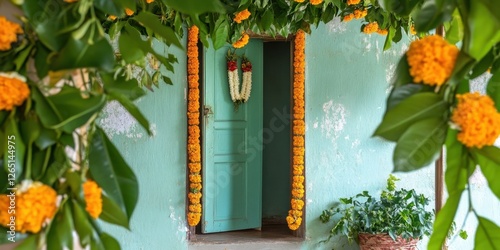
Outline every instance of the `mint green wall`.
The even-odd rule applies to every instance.
[[[357,248],[347,245],[343,248],[345,242],[334,240],[325,246],[317,243],[326,238],[329,228],[320,222],[318,218],[322,211],[330,206],[341,197],[351,196],[365,190],[378,195],[377,191],[385,187],[385,181],[392,169],[391,164],[393,145],[378,138],[371,137],[385,110],[385,100],[389,90],[389,82],[398,59],[406,47],[400,44],[387,52],[383,52],[384,37],[377,34],[367,35],[359,32],[360,23],[355,21],[347,23],[334,21],[312,30],[312,35],[306,37],[306,144],[307,240],[302,249],[332,249],[332,247],[341,249]],[[397,174],[402,180],[400,186],[414,188],[418,191],[432,197],[434,188],[434,172],[432,167],[410,174]],[[433,209],[433,200],[429,209]]]
[[[148,137],[147,133],[116,103],[107,106],[101,121],[102,126],[133,169],[138,178],[140,186],[140,196],[131,221],[131,231],[111,225],[104,225],[104,229],[110,231],[119,241],[124,250],[154,249],[167,249],[178,250],[187,249],[185,212],[186,140],[186,106],[185,89],[187,84],[186,75],[186,59],[185,52],[171,48],[170,52],[176,55],[179,63],[175,65],[175,72],[172,76],[173,86],[162,84],[158,89],[137,101],[139,107],[150,122],[154,136]]]
[[[290,42],[264,42],[264,111],[263,109],[264,122],[263,126],[268,141],[265,141],[263,147],[263,192],[262,215],[264,219],[269,218],[280,219],[284,224],[290,205],[290,116],[290,88],[291,84],[290,75]],[[278,112],[288,117],[284,120],[275,114]]]

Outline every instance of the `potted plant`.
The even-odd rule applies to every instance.
[[[399,180],[395,176],[390,175],[387,181],[387,188],[382,191],[379,199],[374,198],[366,191],[349,198],[341,198],[340,203],[335,205],[329,209],[324,210],[319,219],[324,223],[334,221],[329,237],[324,242],[329,241],[334,235],[343,235],[347,237],[350,243],[355,240],[359,243],[361,250],[415,249],[418,241],[425,235],[430,235],[432,227],[433,217],[433,213],[424,209],[429,202],[428,198],[421,194],[417,194],[414,189],[409,190],[403,189],[396,190],[395,182]]]

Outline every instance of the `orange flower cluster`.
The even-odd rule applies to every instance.
[[[343,17],[343,21],[346,22],[350,21],[354,19],[359,19],[363,18],[368,14],[368,10],[367,9],[359,10],[361,9],[357,9],[352,13],[350,13],[348,14]]]
[[[187,112],[188,122],[188,138],[187,147],[188,157],[189,179],[190,192],[188,193],[189,205],[188,207],[189,211],[187,215],[188,224],[191,226],[196,226],[200,221],[202,212],[201,199],[202,195],[201,191],[202,187],[201,168],[201,163],[200,130],[199,124],[200,114],[199,110],[200,106],[199,101],[200,97],[199,84],[199,70],[198,47],[198,38],[199,30],[196,26],[192,26],[188,32],[188,43],[187,47],[188,65],[188,108]]]
[[[17,42],[17,35],[23,33],[23,31],[20,25],[16,23],[8,21],[4,16],[0,16],[0,27],[2,27],[0,30],[0,51],[4,51],[12,49],[11,45],[12,43]]]
[[[304,171],[305,143],[304,139],[305,133],[305,53],[305,31],[299,30],[296,35],[294,43],[294,72],[293,95],[293,122],[292,126],[293,136],[293,169],[291,209],[286,219],[289,227],[292,230],[296,230],[301,226],[304,201]]]
[[[410,34],[412,35],[416,35],[417,32],[416,31],[414,25],[411,25],[410,28]]]
[[[28,86],[22,76],[16,76],[18,75],[13,73],[11,74],[6,74],[0,73],[0,110],[12,110],[14,106],[18,106],[22,104],[28,97],[30,93]]]
[[[378,29],[376,32],[381,35],[387,35],[388,34],[388,30],[386,29]]]
[[[500,135],[500,113],[498,113],[493,100],[488,95],[481,95],[478,93],[465,93],[467,94],[457,95],[458,103],[451,118],[453,122],[459,126],[461,130],[457,137],[459,141],[468,147],[474,147],[481,148],[487,145],[493,145],[496,140]]]
[[[322,3],[324,1],[322,0],[310,0],[311,5],[318,5]]]
[[[436,35],[428,36],[420,40],[417,40],[411,43],[409,49],[406,53],[408,62],[410,67],[410,74],[413,78],[414,83],[422,83],[433,86],[437,85],[438,86],[442,85],[450,76],[454,67],[457,56],[459,52],[458,48],[455,46],[450,44],[440,36]]]
[[[360,0],[347,0],[347,4],[350,5],[356,5],[360,3],[362,1]]]
[[[241,23],[244,20],[248,19],[250,16],[251,14],[252,13],[247,10],[249,9],[244,9],[246,10],[243,10],[235,14],[235,16],[233,20],[237,23]]]
[[[7,195],[5,194],[0,195],[0,225],[8,228],[12,230],[11,216],[15,216],[15,231],[23,233],[38,233],[46,222],[47,220],[51,220],[54,216],[57,210],[57,193],[50,187],[39,182],[34,182],[26,181],[21,184],[16,193]],[[15,214],[9,214],[8,211],[15,209]]]
[[[132,16],[134,13],[135,12],[131,9],[127,8],[126,7],[125,12],[127,16]]]
[[[372,23],[365,24],[363,28],[363,33],[368,34],[370,34],[378,31],[379,30],[379,26],[377,22],[370,22]]]
[[[149,4],[154,2],[156,0],[146,0],[147,1],[145,2]]]
[[[84,197],[86,205],[86,210],[94,219],[98,218],[102,211],[102,190],[95,181],[89,180],[87,180],[83,185],[83,189]]]
[[[234,43],[233,42],[233,47],[236,48],[242,48],[248,44],[249,40],[249,35],[245,33],[243,33],[241,38],[239,39],[241,40],[239,40]]]
[[[354,18],[359,19],[364,18],[366,15],[367,17],[368,11],[369,10],[365,9],[361,10],[355,9],[353,15],[354,13]]]
[[[300,3],[304,2],[306,0],[294,0],[295,2]]]

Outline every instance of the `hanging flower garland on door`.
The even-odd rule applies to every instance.
[[[196,26],[192,26],[188,32],[188,44],[187,48],[188,64],[188,108],[187,112],[188,124],[188,136],[187,149],[188,157],[189,179],[189,188],[188,197],[189,203],[187,216],[188,224],[191,226],[197,226],[201,218],[202,210],[201,199],[202,195],[201,191],[202,187],[201,167],[200,129],[199,125],[200,114],[199,110],[200,106],[199,75],[198,44],[198,35],[199,31]]]
[[[243,79],[241,89],[240,91],[239,73],[238,70],[238,63],[237,61],[238,57],[235,52],[230,49],[228,50],[227,59],[228,81],[231,99],[235,106],[235,110],[237,110],[239,105],[248,101],[251,93],[252,81],[252,65],[250,61],[243,54],[242,59],[242,63],[241,67],[243,72],[242,77]]]
[[[293,171],[291,195],[291,208],[286,219],[289,227],[292,230],[297,230],[300,226],[302,222],[305,190],[304,189],[304,166],[305,144],[305,75],[305,31],[299,30],[296,35],[294,42],[294,59],[293,106],[293,122],[292,126],[293,134]]]

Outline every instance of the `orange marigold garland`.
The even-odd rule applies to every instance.
[[[249,18],[251,14],[251,12],[247,10],[249,9],[245,9],[235,14],[235,17],[233,19],[236,23],[240,23],[245,20]]]
[[[0,73],[0,110],[12,110],[15,106],[19,106],[29,97],[30,91],[26,83],[26,79],[22,76],[15,73],[10,73],[8,74],[4,73]]]
[[[379,26],[377,22],[370,22],[372,23],[365,24],[363,28],[363,33],[368,34],[370,34],[378,31],[379,30]]]
[[[202,195],[201,191],[202,187],[201,168],[201,160],[200,133],[199,120],[200,116],[199,109],[200,106],[199,101],[200,97],[199,84],[199,71],[198,48],[198,37],[199,31],[196,26],[192,26],[188,32],[188,44],[187,48],[188,64],[188,108],[187,112],[188,120],[188,138],[187,149],[188,157],[189,179],[189,185],[190,189],[188,195],[189,204],[187,218],[189,226],[197,226],[200,220],[202,212],[201,199]]]
[[[293,167],[292,188],[291,193],[292,197],[291,202],[291,208],[286,219],[289,227],[292,230],[297,230],[300,226],[302,222],[303,209],[304,205],[304,195],[305,191],[304,186],[304,168],[305,142],[304,138],[305,134],[305,122],[304,118],[305,114],[305,97],[304,93],[305,85],[305,31],[299,30],[296,35],[294,42],[294,65],[293,104],[294,116],[292,125],[293,137]]]
[[[234,44],[233,42],[233,47],[236,48],[242,48],[246,45],[248,44],[249,40],[250,39],[248,34],[244,33],[243,33],[241,38],[237,41]]]
[[[17,37],[18,35],[23,33],[23,31],[20,25],[16,23],[8,21],[4,16],[0,16],[0,27],[2,27],[0,30],[0,51],[4,51],[9,50],[12,48],[11,44],[15,42],[17,42]]]
[[[484,146],[493,145],[498,137],[500,136],[500,115],[496,108],[493,100],[488,95],[481,95],[478,93],[457,94],[458,103],[452,115],[452,121],[460,127],[460,132],[457,137],[459,141],[468,147],[474,147],[481,148]]]
[[[409,49],[406,53],[408,63],[410,67],[410,74],[413,78],[414,83],[422,83],[433,86],[439,86],[446,82],[452,73],[459,50],[455,45],[450,44],[439,35],[431,35],[433,36],[428,36],[420,40],[417,40],[411,43]]]
[[[84,197],[86,205],[86,210],[94,219],[98,218],[102,211],[102,190],[95,181],[89,180],[87,180],[83,185],[83,189]]]
[[[25,180],[21,184],[17,186],[17,190],[15,194],[4,194],[0,195],[0,225],[5,227],[11,229],[10,221],[12,214],[7,213],[12,200],[15,199],[15,231],[23,233],[38,233],[45,224],[53,218],[57,210],[57,194],[55,190],[48,186],[40,182],[33,182],[29,180]]]

